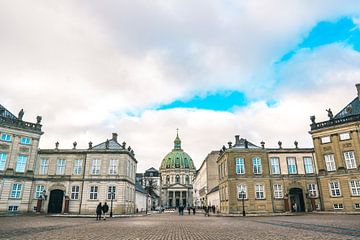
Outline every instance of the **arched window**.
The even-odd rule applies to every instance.
[[[180,176],[178,175],[176,175],[176,183],[180,183]]]
[[[187,185],[190,184],[189,180],[189,176],[187,175],[186,174],[185,181],[185,182]]]
[[[189,168],[189,162],[187,158],[184,159],[185,168]]]
[[[180,161],[179,157],[177,157],[175,163],[175,167],[178,168],[180,167]]]
[[[170,184],[170,176],[167,175],[166,178],[166,184]]]

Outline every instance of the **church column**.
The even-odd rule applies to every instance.
[[[176,204],[175,197],[175,191],[172,191],[173,196],[172,199],[172,206],[175,207],[175,202]]]
[[[180,191],[180,194],[179,205],[183,205],[183,201],[182,203],[183,199],[182,201],[183,197],[183,191]]]

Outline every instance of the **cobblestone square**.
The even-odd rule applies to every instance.
[[[179,216],[174,213],[167,213],[141,217],[118,218],[108,219],[105,221],[97,221],[92,218],[75,218],[39,216],[0,217],[0,239],[117,239],[184,239],[188,240],[197,239],[314,239],[360,239],[360,215],[314,215],[263,217],[206,217],[200,214],[193,216]]]

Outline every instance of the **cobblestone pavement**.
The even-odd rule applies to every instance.
[[[262,217],[206,217],[202,215],[180,216],[170,213],[141,217],[119,218],[108,219],[105,221],[97,221],[92,218],[74,218],[39,216],[0,217],[0,239],[94,239],[98,240],[105,239],[179,239],[187,240],[198,239],[204,240],[208,239],[212,240],[223,239],[340,239],[360,239],[360,215],[327,215],[323,214],[313,215],[314,214],[294,216]]]

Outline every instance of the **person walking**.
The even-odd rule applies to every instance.
[[[103,206],[102,207],[102,211],[104,215],[103,220],[106,220],[106,213],[108,212],[109,208],[106,202],[105,202]]]
[[[193,208],[193,215],[195,215],[196,211],[195,205]]]
[[[191,209],[189,205],[188,207],[188,215],[190,215],[191,211]]]
[[[97,220],[101,220],[102,206],[101,201],[97,206],[96,211],[96,216],[97,214],[96,219]]]

